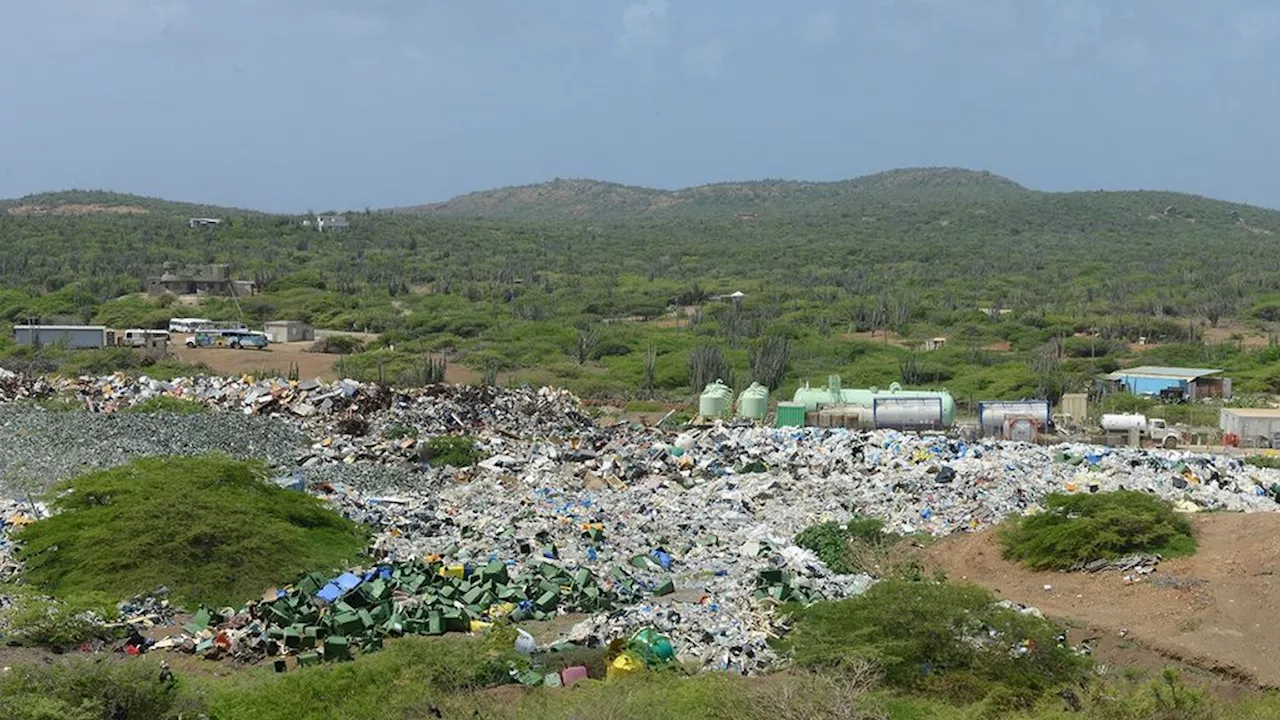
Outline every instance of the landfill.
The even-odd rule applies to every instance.
[[[208,448],[269,460],[281,486],[313,493],[350,518],[375,529],[368,565],[340,576],[303,578],[239,609],[208,609],[187,627],[142,649],[183,649],[213,657],[292,657],[310,664],[373,650],[385,636],[471,630],[503,618],[519,622],[558,617],[577,621],[550,647],[569,643],[598,648],[649,629],[669,640],[675,659],[701,667],[749,674],[769,670],[780,661],[769,641],[781,632],[779,604],[850,597],[864,592],[875,580],[865,575],[837,575],[792,539],[810,524],[869,516],[882,519],[888,532],[943,535],[984,529],[1012,515],[1036,512],[1047,493],[1138,490],[1170,500],[1182,511],[1276,512],[1280,471],[1251,467],[1236,457],[1070,443],[1048,446],[999,441],[971,442],[936,434],[726,425],[672,432],[636,425],[598,426],[570,393],[552,389],[439,386],[398,390],[365,383],[242,378],[133,379],[119,375],[71,380],[0,377],[0,461],[8,468],[21,461],[51,477],[121,462],[140,454],[196,453]],[[442,466],[422,452],[429,439],[440,435],[473,437],[483,460],[467,469]],[[191,399],[218,410],[187,419],[122,411],[159,395]],[[88,413],[49,412],[22,399],[70,397]],[[1154,566],[1156,558],[1140,557],[1105,568],[1140,571]],[[154,599],[137,599],[136,606],[156,616]],[[13,564],[6,549],[0,570]]]

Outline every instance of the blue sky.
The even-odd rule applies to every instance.
[[[1280,111],[1280,4],[1271,0],[436,0],[0,0],[0,198],[70,187],[106,189],[280,211],[393,206],[440,200],[465,192],[568,176],[671,188],[716,181],[773,178],[835,180],[902,166],[949,165],[991,170],[1038,189],[1173,189],[1280,208]]]

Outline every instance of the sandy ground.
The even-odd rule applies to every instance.
[[[1280,687],[1280,623],[1276,622],[1280,594],[1280,514],[1212,514],[1194,518],[1201,547],[1195,556],[1166,561],[1145,581],[1126,586],[1121,572],[1091,574],[1030,571],[1001,559],[994,532],[951,537],[928,549],[928,559],[945,570],[949,579],[970,581],[989,588],[1000,597],[1038,607],[1047,614],[1116,638],[1125,630],[1125,644],[1150,650],[1170,659],[1206,670],[1223,679],[1242,680],[1267,687]]]

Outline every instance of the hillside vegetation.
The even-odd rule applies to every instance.
[[[594,219],[650,216],[668,218],[711,218],[742,213],[761,213],[777,215],[839,211],[876,203],[950,201],[963,198],[978,199],[1025,193],[1025,189],[1010,180],[989,173],[950,168],[918,168],[891,171],[844,181],[830,182],[810,182],[775,180],[718,183],[670,191],[580,179],[559,179],[549,182],[467,194],[445,202],[406,208],[402,210],[442,216],[539,220],[573,218]]]
[[[187,228],[188,210],[159,212],[166,203],[124,196],[118,201],[155,211],[131,214],[0,214],[0,320],[91,320],[118,327],[160,327],[174,314],[245,320],[300,319],[326,329],[383,333],[341,365],[347,375],[406,383],[421,377],[425,354],[436,353],[484,374],[509,373],[517,380],[559,383],[586,394],[644,398],[688,394],[695,379],[718,371],[740,386],[756,377],[787,392],[801,382],[839,371],[853,384],[946,385],[962,403],[983,398],[1049,396],[1087,385],[1095,374],[1132,362],[1224,367],[1236,376],[1238,392],[1280,392],[1279,349],[1248,347],[1229,338],[1231,332],[1271,336],[1280,317],[1280,212],[1168,192],[1042,193],[987,173],[950,169],[898,170],[839,183],[763,182],[713,185],[670,192],[583,181],[563,181],[472,195],[414,211],[352,213],[345,232],[317,232],[292,216],[230,213],[219,228]],[[236,303],[217,298],[176,311],[173,297],[148,298],[138,295],[164,262],[231,262],[236,276],[258,280],[263,293]],[[8,366],[49,368],[50,360],[0,345]],[[786,355],[755,363],[765,340],[786,338]],[[917,354],[912,347],[935,335],[950,339],[943,350]],[[716,298],[736,290],[748,295],[740,308]],[[108,202],[113,196],[39,196]],[[690,361],[718,363],[693,372]],[[1159,346],[1133,349],[1139,337]]]

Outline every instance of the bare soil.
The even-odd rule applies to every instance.
[[[313,342],[273,343],[265,349],[189,348],[183,344],[186,336],[176,334],[171,349],[172,356],[181,362],[204,364],[217,374],[230,375],[256,375],[265,372],[285,378],[293,365],[297,364],[300,379],[338,380],[335,366],[341,355],[308,352]],[[477,384],[483,379],[480,373],[455,363],[449,363],[446,369],[445,382],[459,384]],[[367,341],[377,335],[355,333],[330,333],[351,335]],[[500,372],[498,382],[505,382],[509,374]]]
[[[948,579],[975,583],[989,588],[1000,597],[1039,608],[1048,615],[1122,641],[1110,643],[1119,650],[1151,651],[1170,661],[1204,670],[1222,681],[1271,688],[1280,687],[1280,623],[1275,622],[1280,602],[1280,514],[1210,514],[1194,517],[1200,548],[1194,556],[1163,561],[1153,575],[1129,585],[1121,572],[1087,573],[1036,572],[1002,559],[995,532],[956,536],[939,542],[925,551],[928,561],[946,571]]]

